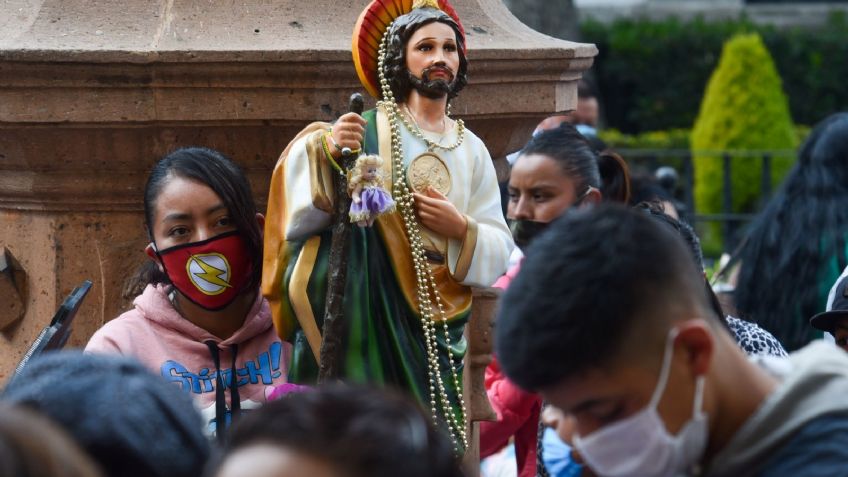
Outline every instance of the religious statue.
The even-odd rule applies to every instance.
[[[278,334],[295,345],[289,379],[300,384],[314,381],[320,360],[322,315],[327,298],[328,254],[334,199],[333,174],[348,174],[340,164],[343,151],[381,156],[380,173],[385,191],[390,191],[397,210],[378,215],[372,227],[351,225],[344,302],[343,380],[392,386],[414,395],[450,432],[458,449],[467,445],[465,405],[462,393],[462,359],[467,347],[462,333],[471,308],[471,286],[488,287],[504,272],[514,243],[502,215],[498,185],[491,157],[480,139],[449,115],[449,103],[467,83],[465,31],[448,1],[374,0],[362,13],[353,33],[353,59],[364,88],[379,100],[375,109],[342,115],[334,124],[312,123],[287,146],[274,171],[266,218],[263,292],[269,300]]]

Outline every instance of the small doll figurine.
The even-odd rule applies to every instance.
[[[351,222],[363,227],[372,225],[376,218],[380,215],[394,211],[395,203],[390,194],[382,188],[382,181],[380,171],[383,161],[378,155],[364,155],[359,157],[351,171],[348,188],[352,199],[349,215]]]

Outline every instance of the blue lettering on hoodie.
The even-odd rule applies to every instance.
[[[253,360],[245,360],[244,367],[235,369],[238,379],[237,383],[239,387],[248,384],[256,384],[261,383],[267,385],[273,384],[273,380],[282,376],[281,363],[282,343],[276,342],[271,344],[268,351],[260,354]],[[213,392],[218,376],[216,371],[205,368],[193,372],[177,361],[168,360],[160,367],[160,373],[168,382],[177,383],[183,391],[198,394]],[[220,370],[220,374],[223,379],[225,390],[230,384],[232,369],[228,368]]]

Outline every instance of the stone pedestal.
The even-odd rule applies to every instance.
[[[366,0],[338,2],[332,0],[211,2],[204,0],[6,0],[0,20],[0,245],[16,257],[27,276],[24,318],[0,331],[0,382],[4,381],[38,331],[45,326],[66,294],[88,277],[95,283],[79,312],[70,346],[82,346],[93,331],[130,305],[119,297],[124,280],[145,258],[142,250],[147,240],[143,227],[142,192],[147,173],[158,157],[181,145],[209,146],[230,155],[247,170],[260,206],[264,208],[270,173],[280,152],[300,127],[313,120],[332,120],[344,111],[350,92],[362,91],[351,63],[350,31]],[[455,0],[455,6],[468,33],[470,84],[455,103],[452,111],[484,140],[495,158],[520,147],[542,116],[574,108],[577,78],[591,65],[596,47],[551,39],[520,24],[498,0]]]
[[[480,421],[497,421],[497,416],[489,401],[485,386],[485,370],[492,361],[494,346],[494,324],[498,300],[501,290],[494,288],[474,290],[471,315],[465,330],[465,334],[468,345],[464,361],[463,390],[466,407],[467,425],[466,432],[469,437],[469,444],[463,459],[467,477],[475,477],[479,476],[480,448],[479,443]]]

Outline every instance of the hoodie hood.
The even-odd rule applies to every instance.
[[[144,318],[197,342],[215,341],[221,347],[229,346],[243,343],[267,331],[272,325],[269,306],[258,291],[257,296],[242,325],[234,334],[225,340],[223,340],[191,322],[178,313],[168,298],[169,285],[148,285],[142,294],[135,298],[133,304],[136,309]]]
[[[764,401],[756,412],[749,418],[723,450],[712,459],[711,466],[706,474],[710,476],[725,476],[748,475],[759,466],[763,464],[801,428],[816,418],[835,413],[848,413],[848,400],[843,399],[848,393],[848,354],[833,345],[819,341],[809,345],[784,360],[777,358],[761,360],[760,364],[769,372],[782,381],[776,390]]]

